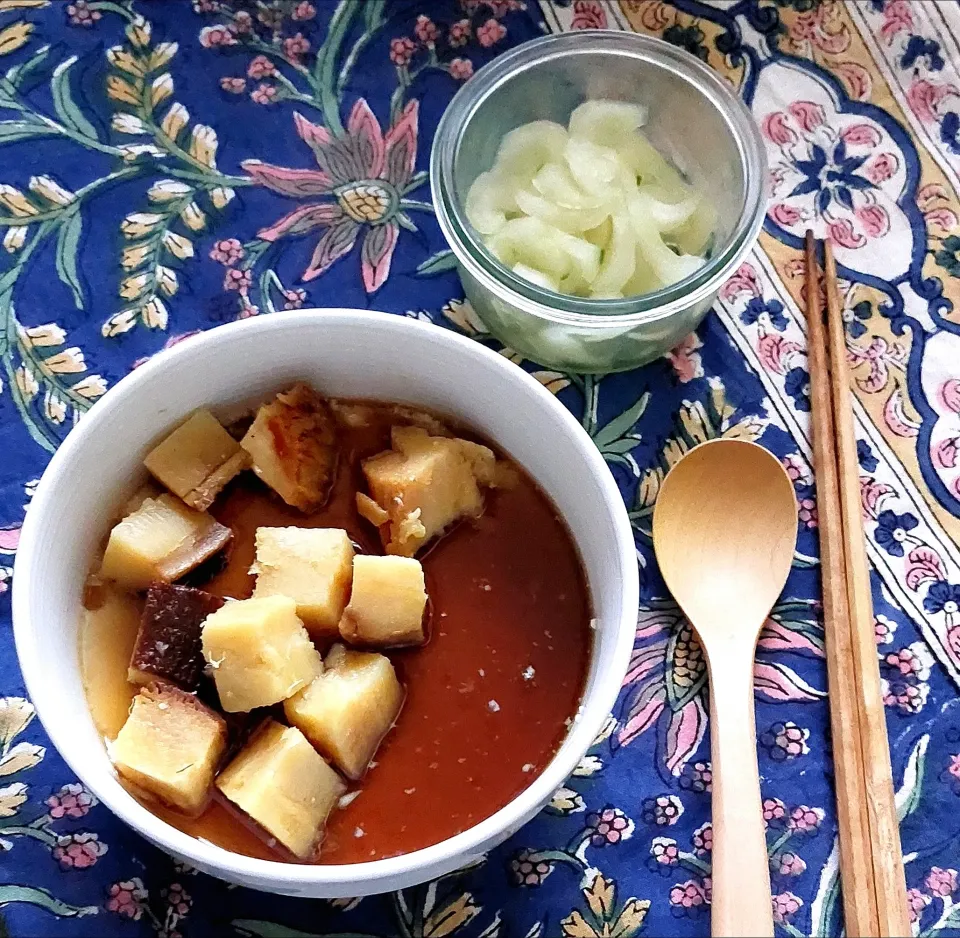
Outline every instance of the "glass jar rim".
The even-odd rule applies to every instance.
[[[532,315],[555,322],[600,327],[657,321],[714,293],[748,251],[763,223],[766,181],[766,156],[762,138],[749,110],[712,70],[693,55],[661,39],[619,30],[592,30],[588,33],[562,33],[540,37],[523,43],[484,66],[454,96],[438,124],[431,155],[430,176],[439,225],[459,263],[487,288],[499,293],[508,292],[510,301]],[[653,292],[616,299],[593,299],[577,297],[539,287],[514,273],[494,256],[468,222],[453,183],[454,168],[465,129],[477,110],[507,79],[562,56],[599,53],[639,58],[673,72],[701,93],[719,112],[730,131],[739,154],[744,181],[743,206],[729,239],[703,266],[688,277]]]

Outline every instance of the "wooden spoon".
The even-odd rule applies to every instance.
[[[797,508],[793,485],[779,461],[761,446],[743,441],[719,439],[697,446],[677,463],[662,484],[654,514],[653,531],[655,551],[665,582],[698,634],[707,662],[710,681],[713,837],[712,872],[712,935],[717,936],[770,936],[774,934],[768,860],[758,773],[753,688],[754,653],[759,633],[785,583],[792,564],[797,532]]]

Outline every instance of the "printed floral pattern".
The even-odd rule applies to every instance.
[[[77,419],[126,371],[201,329],[236,318],[315,306],[372,306],[451,328],[500,352],[531,373],[577,415],[621,486],[636,535],[643,598],[630,670],[617,707],[590,750],[541,815],[486,859],[424,888],[318,905],[235,890],[152,852],[114,819],[50,751],[17,682],[12,643],[1,645],[8,683],[0,692],[0,917],[13,938],[57,929],[79,936],[128,928],[165,938],[194,934],[410,936],[472,938],[630,938],[645,934],[708,934],[712,894],[707,679],[697,638],[665,593],[650,541],[653,504],[666,472],[690,448],[717,435],[760,442],[780,457],[798,495],[797,555],[788,587],[761,635],[755,675],[758,737],[777,935],[837,934],[840,922],[833,795],[823,770],[829,758],[823,649],[816,577],[818,511],[809,454],[809,394],[799,241],[808,226],[834,242],[840,269],[848,358],[855,380],[862,507],[874,573],[875,629],[904,833],[910,906],[918,934],[949,934],[959,928],[956,859],[960,825],[942,806],[960,795],[960,728],[953,699],[960,680],[960,447],[959,327],[950,306],[960,303],[960,86],[946,25],[909,0],[848,4],[792,0],[673,4],[662,0],[439,0],[431,6],[345,0],[196,0],[182,8],[140,0],[0,1],[0,166],[0,436],[0,619],[6,619],[20,526],[45,462]],[[425,172],[436,121],[459,86],[499,53],[541,33],[540,20],[551,30],[632,29],[657,35],[710,64],[743,93],[762,130],[772,174],[766,236],[721,292],[715,314],[660,361],[632,374],[605,377],[548,371],[499,346],[464,300],[432,215]]]

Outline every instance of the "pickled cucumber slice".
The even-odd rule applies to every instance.
[[[648,109],[641,105],[625,102],[600,99],[586,102],[577,107],[572,113],[569,122],[569,132],[572,137],[579,137],[607,147],[616,148],[623,139],[630,136],[647,122]]]

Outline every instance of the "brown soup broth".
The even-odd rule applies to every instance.
[[[486,491],[486,509],[480,520],[462,523],[421,554],[429,598],[429,641],[422,647],[387,651],[408,693],[402,711],[377,752],[373,766],[354,788],[360,794],[330,816],[317,863],[353,863],[400,855],[440,842],[480,822],[513,799],[543,770],[563,740],[582,693],[591,646],[590,603],[582,567],[571,536],[550,501],[527,474],[519,470],[510,485]],[[390,425],[399,422],[387,406],[371,409],[366,426],[344,426],[337,481],[327,507],[309,517],[285,504],[249,472],[235,480],[210,509],[217,520],[235,531],[228,558],[190,576],[190,582],[222,597],[248,598],[253,590],[254,533],[259,526],[343,527],[363,552],[382,553],[376,530],[356,513],[354,492],[365,490],[360,461],[389,447]],[[126,664],[137,626],[138,603],[125,598],[110,605],[110,624],[94,627],[92,614],[83,633],[83,657],[90,706],[103,734],[114,737],[136,688],[126,684]],[[247,856],[290,860],[230,806],[215,798],[203,815],[192,820],[150,802],[151,810],[181,830]],[[97,646],[112,642],[114,648],[104,655]]]

